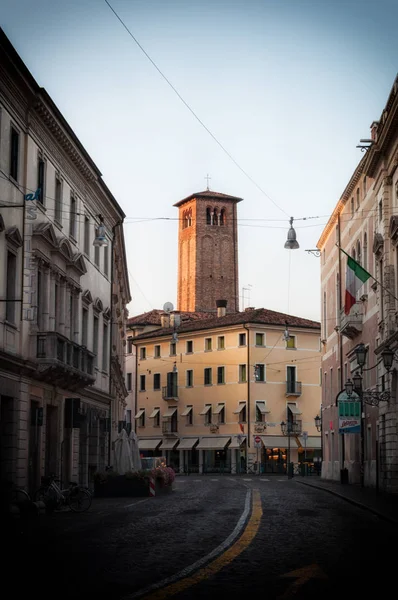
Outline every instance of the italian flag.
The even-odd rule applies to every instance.
[[[367,271],[360,266],[354,259],[347,255],[346,285],[345,300],[345,314],[348,315],[352,306],[356,303],[356,295],[361,286],[372,276]]]

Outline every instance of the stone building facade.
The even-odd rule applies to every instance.
[[[322,360],[323,384],[322,412],[324,457],[323,477],[338,480],[342,469],[347,469],[350,481],[357,484],[363,467],[365,485],[378,487],[391,492],[398,492],[398,451],[396,361],[388,374],[384,369],[380,354],[386,347],[397,350],[398,270],[397,231],[398,211],[398,79],[396,79],[380,119],[371,125],[371,142],[342,195],[318,243],[321,252],[322,330],[323,355]],[[362,381],[366,390],[380,392],[386,390],[390,392],[390,402],[382,402],[377,406],[364,405],[363,420],[364,460],[361,466],[361,436],[354,434],[338,435],[338,410],[336,396],[344,387],[345,382],[358,371],[354,348],[360,343],[364,343],[368,351]],[[357,301],[347,316],[344,312],[344,300],[346,265],[346,256],[339,250],[338,245],[374,276],[364,284],[358,293]]]
[[[124,386],[124,361],[120,357],[115,374],[115,356],[125,341],[125,307],[130,298],[126,274],[127,270],[122,231],[123,212],[103,180],[99,170],[44,88],[39,86],[1,29],[0,31],[0,230],[0,458],[1,480],[8,480],[32,492],[39,486],[41,476],[56,473],[64,482],[75,480],[88,484],[94,470],[102,469],[109,463],[112,434],[112,413],[117,413],[126,393]],[[104,224],[102,246],[94,244],[100,223]]]

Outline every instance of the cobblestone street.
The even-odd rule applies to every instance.
[[[51,583],[58,597],[126,599],[138,597],[159,598],[212,598],[225,594],[233,598],[248,594],[264,593],[268,598],[303,598],[328,597],[337,592],[355,594],[370,592],[373,587],[383,597],[394,577],[392,553],[380,552],[379,548],[392,548],[396,537],[396,528],[373,515],[319,489],[301,485],[282,476],[266,477],[191,476],[177,478],[173,493],[153,498],[94,499],[90,512],[80,515],[64,512],[41,518],[40,525],[18,534],[9,556],[10,566],[24,562],[31,570],[29,581],[19,583],[18,589],[21,594],[31,588],[32,580]],[[164,580],[178,574],[177,580]]]

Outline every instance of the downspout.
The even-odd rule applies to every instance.
[[[239,305],[238,272],[238,267],[236,254],[237,246],[237,206],[235,203],[233,211],[233,257],[235,286],[234,285],[235,290],[234,307],[235,312],[239,312]]]
[[[341,253],[340,249],[341,245],[341,225],[340,214],[338,214],[338,263],[339,285],[339,296],[338,300],[339,314],[339,347],[340,369],[340,390],[343,390],[344,383],[343,382],[343,344],[341,330],[341,320],[342,300],[341,287],[342,283],[341,274]],[[342,434],[341,441],[342,439],[341,448],[341,469],[344,469],[345,461],[345,434]]]
[[[250,449],[250,419],[251,415],[250,408],[250,400],[251,402],[250,393],[250,380],[251,376],[250,365],[250,331],[246,324],[242,325],[247,332],[247,448]],[[246,466],[248,466],[248,454],[247,452],[246,462]]]

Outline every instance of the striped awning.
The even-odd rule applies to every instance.
[[[271,411],[267,409],[265,401],[256,401],[256,405],[258,408],[261,414],[266,414],[270,412]]]
[[[241,404],[240,402],[238,409],[233,411],[235,415],[236,414],[240,414],[244,409],[246,406],[246,402],[242,402]]]
[[[240,435],[236,435],[232,436],[231,444],[228,447],[228,449],[235,449],[235,450],[240,448],[242,444],[246,441],[246,436]]]
[[[213,411],[213,415],[214,414],[216,415],[221,413],[221,411],[225,408],[225,404],[223,402],[222,404],[218,404]]]
[[[288,448],[288,436],[280,436],[264,435],[260,435],[263,444],[265,448]],[[298,446],[296,440],[294,436],[290,436],[290,444],[291,448],[297,448]]]
[[[163,412],[163,417],[172,417],[175,413],[177,411],[177,407],[170,407],[164,414]]]
[[[287,408],[290,410],[293,415],[300,415],[302,414],[298,407],[297,407],[295,403],[288,402],[287,404]]]
[[[201,415],[205,415],[210,411],[212,407],[211,405],[207,405],[199,414]]]
[[[166,438],[165,440],[164,438],[160,447],[160,450],[173,450],[177,444],[179,440],[178,438]]]
[[[181,414],[181,416],[185,417],[189,415],[193,408],[194,407],[190,406],[186,408]]]
[[[137,413],[134,418],[137,419],[141,418],[144,413],[145,413],[145,409],[140,409]]]
[[[150,414],[149,418],[153,418],[158,417],[156,416],[160,413],[160,409],[159,408],[155,408],[157,409],[154,409],[152,413]]]

